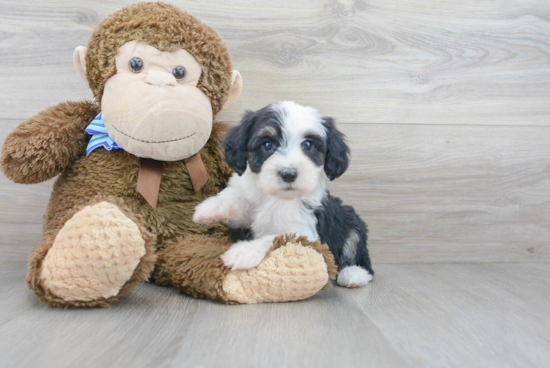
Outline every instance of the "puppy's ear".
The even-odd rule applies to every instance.
[[[245,172],[247,166],[248,146],[247,148],[250,129],[256,119],[254,111],[247,110],[239,125],[231,129],[224,141],[225,155],[227,161],[230,167],[240,176]]]
[[[339,177],[347,170],[349,163],[349,153],[350,151],[344,139],[344,135],[336,129],[333,119],[325,117],[323,120],[323,124],[327,132],[327,147],[324,168],[326,174],[331,181]]]

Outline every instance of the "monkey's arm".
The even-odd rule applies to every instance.
[[[96,104],[88,101],[80,102],[66,102],[50,107],[22,123],[11,133],[7,137],[3,145],[0,160],[0,167],[8,178],[17,183],[29,184],[42,182],[58,175],[81,154],[85,153],[86,136],[85,129],[100,111],[100,107]]]

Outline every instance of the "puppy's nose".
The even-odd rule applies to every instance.
[[[294,182],[297,176],[297,171],[294,169],[286,169],[279,172],[279,173],[284,182],[290,183]]]

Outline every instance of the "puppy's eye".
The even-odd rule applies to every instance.
[[[129,62],[129,67],[132,72],[137,73],[138,73],[142,71],[144,67],[144,63],[142,59],[137,57],[133,57]]]
[[[273,144],[271,142],[267,141],[264,144],[263,142],[262,149],[267,152],[272,150],[273,148]]]
[[[186,71],[184,67],[182,66],[176,66],[173,70],[172,72],[174,76],[177,80],[180,80],[184,78],[186,73]]]
[[[313,147],[313,143],[309,140],[307,140],[302,143],[302,148],[306,151],[310,151]]]

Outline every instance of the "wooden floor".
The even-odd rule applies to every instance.
[[[4,261],[0,266],[0,367],[337,367],[485,367],[550,367],[550,267],[545,264],[379,264],[375,280],[363,289],[350,290],[334,287],[306,301],[293,303],[227,306],[178,294],[174,289],[150,284],[141,285],[135,293],[110,309],[66,310],[45,308],[24,285],[25,262]]]

